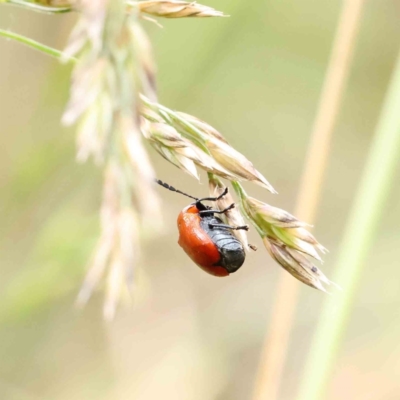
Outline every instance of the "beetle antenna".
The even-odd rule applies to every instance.
[[[156,183],[157,183],[161,186],[171,191],[184,195],[197,201],[199,200],[199,199],[181,191],[175,188],[168,184],[161,181],[162,180],[155,179]]]

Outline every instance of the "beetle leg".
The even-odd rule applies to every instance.
[[[225,196],[228,192],[228,187],[226,187],[222,194],[217,197],[212,197],[202,198],[197,200],[198,202],[205,201],[216,201],[220,199]]]
[[[240,226],[232,226],[224,224],[209,224],[209,227],[212,228],[223,228],[235,230],[244,230],[248,231],[249,230],[249,226],[248,225]]]

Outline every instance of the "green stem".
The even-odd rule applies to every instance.
[[[68,7],[68,6],[65,7],[47,6],[35,3],[30,1],[18,0],[4,0],[2,1],[0,0],[0,4],[2,2],[7,3],[32,10],[35,11],[53,14],[65,13],[70,12],[72,11],[72,7]]]
[[[344,291],[341,296],[337,295],[327,298],[323,308],[316,332],[301,384],[298,400],[319,400],[325,398],[325,393],[332,371],[350,316],[362,270],[374,240],[376,232],[392,183],[400,150],[400,53],[388,89],[364,171],[343,238],[333,280],[342,286]]]
[[[63,52],[45,45],[26,37],[6,30],[0,29],[0,37],[3,37],[15,40],[27,46],[39,51],[56,58],[60,59],[65,56]],[[66,60],[76,62],[78,59],[71,57]]]
[[[237,181],[232,181],[231,184],[235,191],[237,195],[241,200],[246,200],[244,199],[248,196],[247,195],[242,185]]]
[[[256,221],[252,219],[246,209],[245,203],[246,201],[247,195],[242,185],[237,181],[231,181],[231,184],[238,197],[240,202],[239,202],[242,215],[244,215],[252,224],[261,238],[264,238],[266,235],[256,222]]]

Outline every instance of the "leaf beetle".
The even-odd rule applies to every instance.
[[[232,230],[249,230],[247,225],[234,227],[223,223],[221,219],[215,216],[215,214],[223,214],[235,207],[234,202],[224,210],[216,210],[201,203],[204,201],[216,201],[225,196],[229,192],[227,187],[219,197],[213,197],[197,198],[189,195],[157,179],[158,184],[171,191],[182,194],[195,200],[195,202],[184,208],[180,213],[177,221],[179,233],[179,238],[178,243],[195,264],[208,273],[215,276],[222,277],[226,276],[237,271],[244,263],[246,254],[242,244],[233,234]]]

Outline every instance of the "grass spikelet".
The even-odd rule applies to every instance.
[[[155,99],[155,68],[152,62],[150,44],[138,23],[136,13],[126,14],[124,0],[82,0],[76,4],[81,15],[65,53],[66,57],[76,56],[78,60],[73,75],[70,100],[63,118],[64,124],[69,125],[78,122],[78,159],[84,161],[91,156],[106,169],[102,210],[102,234],[97,247],[84,285],[79,296],[79,303],[85,303],[103,275],[107,274],[107,290],[104,314],[109,320],[114,316],[122,286],[130,286],[134,267],[138,260],[140,232],[144,226],[154,228],[153,221],[161,221],[160,202],[153,187],[154,171],[143,145],[139,124],[139,92],[147,94],[150,98]]]
[[[272,258],[287,271],[297,279],[309,286],[320,290],[325,291],[324,284],[332,284],[325,276],[305,255],[309,256],[317,260],[322,261],[318,251],[324,252],[325,248],[319,244],[312,234],[308,232],[305,228],[307,224],[298,220],[298,219],[285,211],[262,202],[247,195],[239,183],[235,182],[233,184],[235,190],[239,197],[242,211],[253,224],[262,238],[264,245]]]
[[[224,16],[223,12],[218,11],[210,7],[199,4],[196,2],[191,2],[172,0],[153,0],[151,1],[143,1],[139,2],[135,1],[127,1],[127,4],[133,8],[138,8],[141,12],[149,14],[153,16],[168,18],[179,18],[194,17],[198,18],[211,17],[222,17]]]

